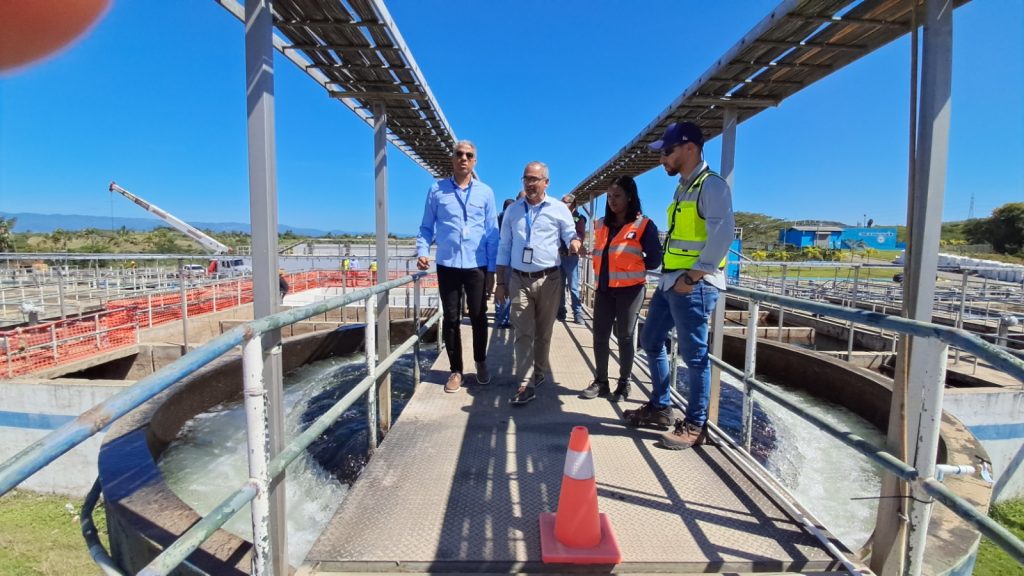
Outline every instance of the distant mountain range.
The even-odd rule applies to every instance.
[[[48,233],[58,229],[77,231],[87,228],[94,228],[102,230],[119,229],[123,227],[135,231],[149,231],[167,224],[156,218],[137,218],[78,215],[24,213],[9,213],[0,211],[0,216],[17,219],[14,229],[15,232],[39,232]],[[199,229],[217,232],[228,232],[237,231],[250,233],[251,229],[249,223],[229,222],[189,222]],[[290,230],[296,234],[306,236],[324,236],[329,232],[335,235],[349,234],[349,232],[338,230],[323,230],[290,226],[285,224],[279,224],[278,228],[279,234]]]

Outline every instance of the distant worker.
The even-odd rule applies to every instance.
[[[342,260],[342,270],[345,271],[349,271],[350,269],[350,263],[351,265],[350,259],[346,258]]]
[[[508,328],[511,326],[510,321],[511,301],[506,293],[506,297],[500,302],[495,296],[495,303],[496,307],[495,316],[495,326],[498,328]],[[497,216],[498,227],[500,231],[504,217],[508,210],[516,201],[515,199],[506,199],[503,204],[503,211]],[[504,276],[497,280],[507,286],[509,285],[511,277],[511,267],[508,267]]]
[[[285,277],[285,273],[283,269],[279,269],[279,286],[280,296],[282,300],[289,293],[290,287]]]
[[[579,264],[580,258],[578,254],[570,254],[565,243],[560,243],[559,254],[561,262],[562,282],[557,317],[558,321],[564,321],[568,318],[565,304],[567,288],[571,297],[571,306],[573,314],[573,322],[577,324],[583,324],[582,311],[582,304],[580,296],[580,287]],[[567,193],[561,200],[569,208],[574,224],[577,238],[584,239],[586,232],[586,217],[582,216],[575,205],[575,196]]]
[[[655,269],[662,263],[662,249],[655,223],[643,215],[637,185],[631,176],[621,176],[609,187],[604,218],[595,221],[595,239],[593,249],[593,269],[597,280],[593,314],[593,344],[595,364],[595,378],[592,384],[579,395],[586,399],[609,396],[608,366],[611,334],[614,327],[619,349],[619,371],[617,385],[610,399],[615,402],[628,398],[631,388],[630,380],[635,356],[634,335],[640,309],[646,295],[646,277],[648,269]]]
[[[661,277],[650,303],[646,321],[640,337],[641,345],[647,355],[652,383],[651,398],[640,409],[624,412],[627,423],[636,426],[648,424],[675,427],[660,438],[661,446],[670,449],[683,449],[702,444],[706,439],[706,428],[710,389],[710,366],[708,350],[708,320],[719,298],[719,291],[727,288],[723,271],[734,232],[734,220],[730,188],[724,179],[712,171],[702,157],[704,138],[700,128],[690,122],[672,123],[660,139],[648,146],[661,153],[660,162],[670,177],[680,176],[668,213],[668,230],[665,242]],[[677,333],[679,350],[687,367],[687,390],[688,402],[685,419],[673,421],[670,394],[675,374],[670,370],[665,342],[673,326]]]
[[[510,400],[513,405],[524,405],[536,398],[535,388],[546,381],[546,375],[550,370],[549,354],[551,337],[558,303],[557,294],[561,284],[559,241],[565,242],[570,254],[577,254],[581,246],[568,208],[563,203],[546,199],[546,192],[549,182],[549,168],[542,162],[531,162],[525,167],[522,179],[525,187],[525,198],[512,205],[503,221],[500,237],[497,272],[498,278],[504,278],[507,267],[512,269],[510,284],[506,287],[503,280],[497,285],[496,296],[500,301],[511,293],[512,311],[512,323],[515,333],[515,375],[519,385],[515,394]]]
[[[490,377],[486,360],[487,333],[486,294],[492,291],[499,235],[494,194],[490,187],[474,177],[474,169],[478,160],[476,147],[472,142],[464,140],[457,143],[452,158],[452,177],[435,181],[428,191],[417,241],[417,268],[422,271],[430,268],[430,246],[436,242],[437,276],[444,317],[442,331],[444,343],[447,349],[451,372],[445,385],[445,392],[456,393],[463,384],[463,359],[460,328],[462,307],[462,296],[464,292],[472,328],[473,350],[477,381],[481,384],[489,383]]]

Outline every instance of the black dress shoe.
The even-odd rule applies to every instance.
[[[608,396],[610,392],[609,384],[606,382],[595,381],[591,385],[580,393],[579,397],[583,399],[591,399]]]

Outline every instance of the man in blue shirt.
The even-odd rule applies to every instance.
[[[493,287],[498,241],[497,216],[494,195],[490,187],[473,177],[477,161],[475,144],[465,140],[457,143],[452,160],[452,177],[436,181],[429,189],[417,241],[418,269],[427,270],[430,264],[430,245],[436,243],[437,274],[443,313],[442,337],[447,350],[451,373],[445,386],[445,392],[454,393],[461,388],[463,380],[463,362],[460,327],[461,321],[461,295],[465,292],[472,327],[474,356],[477,382],[487,384],[490,380],[486,359],[487,327],[485,294]]]
[[[540,162],[532,162],[526,166],[522,179],[526,196],[510,207],[503,218],[497,260],[497,276],[502,279],[497,286],[495,294],[500,302],[509,292],[512,304],[512,323],[515,333],[516,377],[520,385],[511,401],[513,405],[524,405],[535,398],[535,387],[545,381],[545,375],[549,370],[549,348],[561,284],[559,241],[565,242],[571,254],[578,254],[581,245],[568,207],[560,201],[547,199],[546,192],[549,182],[548,166]],[[505,269],[511,265],[512,271],[509,285],[505,286]]]

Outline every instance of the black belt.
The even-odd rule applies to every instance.
[[[555,266],[535,272],[528,272],[515,269],[514,270],[516,273],[527,278],[536,279],[545,277],[559,270],[559,267]]]

